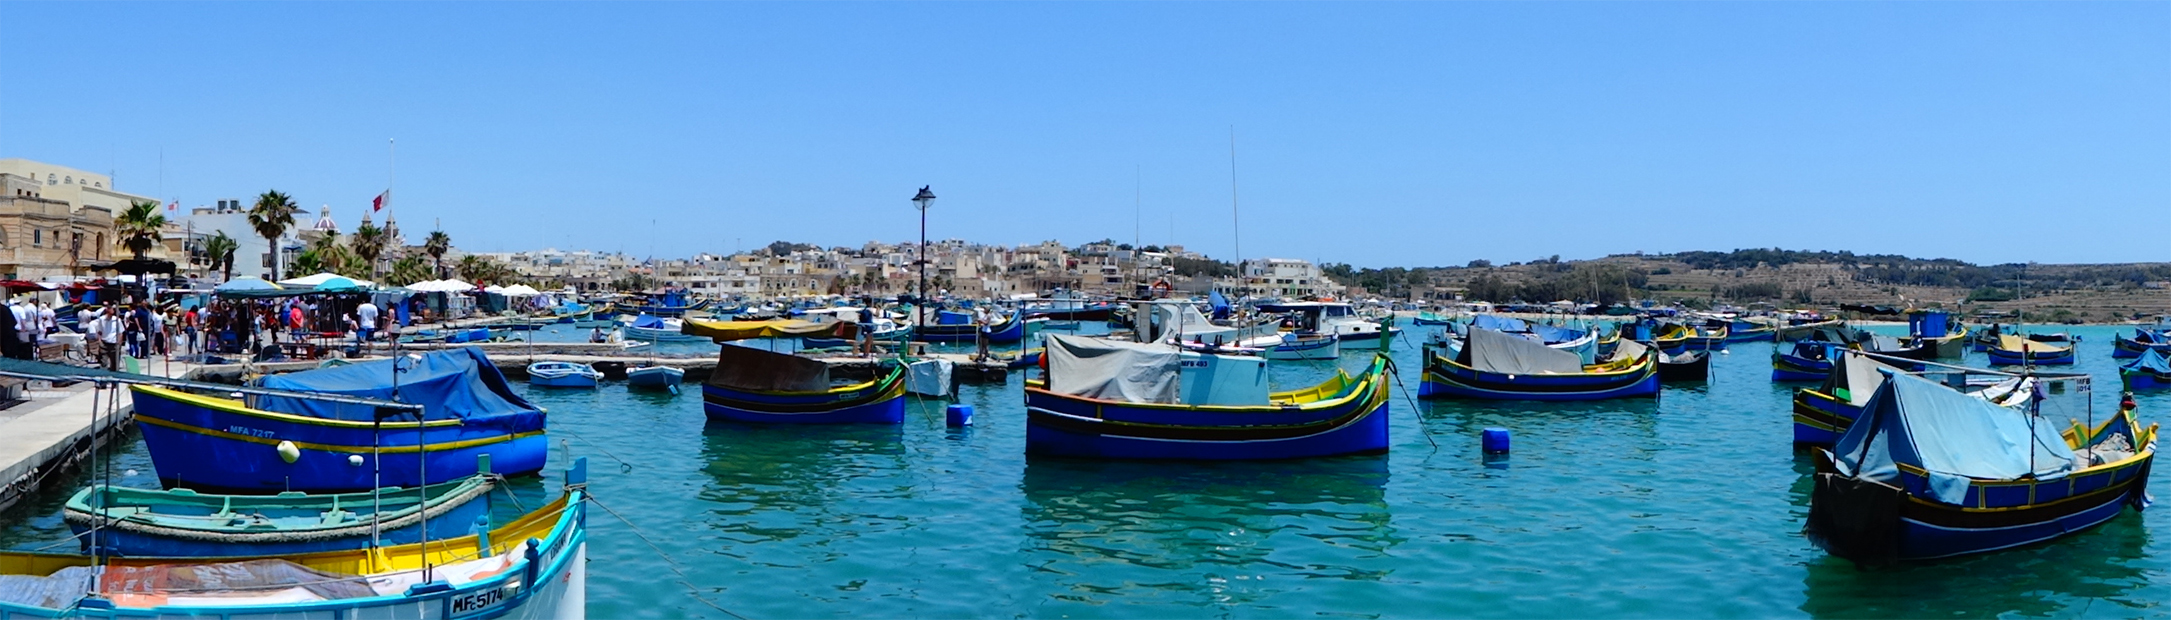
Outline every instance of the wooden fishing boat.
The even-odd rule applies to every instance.
[[[1424,326],[1442,326],[1452,324],[1454,319],[1429,311],[1425,311],[1419,313],[1413,320],[1413,325]]]
[[[661,317],[652,315],[642,314],[623,326],[623,333],[630,339],[660,342],[688,342],[704,340],[702,336],[683,333],[683,319]]]
[[[1781,343],[1798,341],[1807,338],[1823,329],[1834,328],[1841,328],[1845,326],[1843,321],[1836,319],[1795,324],[1776,327],[1774,331],[1775,341]]]
[[[2156,426],[2141,427],[2130,409],[2122,409],[2094,428],[2077,421],[2069,426],[2045,420],[2034,405],[2027,408],[2001,407],[1915,376],[1893,374],[1884,382],[1831,452],[1819,451],[1806,534],[1831,554],[1865,564],[1940,558],[1999,550],[2053,539],[2108,521],[2129,505],[2141,510],[2149,502],[2145,487],[2156,444]]]
[[[1679,356],[1668,356],[1660,354],[1657,364],[1659,378],[1662,382],[1685,381],[1708,381],[1711,356],[1709,352],[1699,351],[1691,351]]]
[[[2075,348],[2070,345],[2062,345],[2022,338],[2011,334],[2000,335],[1998,343],[1987,350],[1990,365],[2012,366],[2019,365],[2073,365],[2076,360]]]
[[[304,553],[365,548],[375,539],[391,544],[417,543],[424,538],[445,539],[471,534],[476,519],[488,517],[493,483],[485,463],[477,476],[416,489],[388,487],[379,491],[338,494],[219,495],[198,493],[187,489],[159,490],[96,485],[80,490],[63,505],[63,517],[88,552],[126,556],[216,557]]]
[[[943,324],[927,324],[917,329],[910,337],[915,341],[940,343],[976,343],[981,327],[968,322],[963,323]],[[1026,334],[1025,320],[1020,314],[1012,313],[1001,321],[986,327],[988,341],[992,344],[1016,343],[1024,339]]]
[[[166,387],[132,386],[136,419],[162,485],[211,492],[341,492],[366,490],[385,485],[413,487],[475,476],[477,457],[486,453],[497,470],[514,476],[540,470],[547,455],[546,414],[516,393],[495,366],[476,348],[462,348],[261,378],[260,387],[314,395],[351,397],[428,404],[420,421],[411,413],[382,416],[375,406],[294,396],[252,395],[243,400],[194,394]],[[380,459],[376,467],[356,467],[349,458]],[[295,447],[292,462],[282,457],[282,443]]]
[[[1835,350],[1834,369],[1821,386],[1796,390],[1793,399],[1794,442],[1798,444],[1831,445],[1851,426],[1870,397],[1882,383],[1884,373],[1912,373],[1936,378],[1948,386],[2003,406],[2011,406],[2028,396],[2018,383],[2022,375],[1993,370],[1969,368],[1939,364],[1929,368],[1918,362],[1857,350]],[[2088,375],[2033,373],[2027,376],[2039,381],[2069,382],[2085,381]]]
[[[2153,350],[2143,351],[2140,358],[2121,366],[2120,375],[2124,386],[2129,390],[2147,390],[2171,388],[2171,361],[2164,353]]]
[[[905,406],[904,364],[886,362],[871,381],[839,385],[831,379],[828,363],[731,344],[720,347],[718,364],[702,387],[705,414],[712,420],[738,422],[819,424],[848,423],[898,424],[903,421]]]
[[[1834,351],[1845,346],[1837,343],[1822,341],[1795,341],[1790,344],[1782,345],[1774,351],[1772,361],[1773,367],[1772,380],[1778,382],[1822,381],[1829,377],[1833,369],[1832,356]]]
[[[526,368],[530,385],[548,387],[593,388],[598,387],[603,378],[602,373],[590,365],[560,361],[545,361],[531,364]]]
[[[619,314],[632,315],[646,314],[661,317],[682,317],[705,310],[712,304],[712,300],[693,300],[683,288],[671,288],[648,295],[645,300],[635,303],[614,304],[612,309]]]
[[[1967,351],[1969,340],[1969,330],[1963,325],[1956,325],[1951,319],[1951,315],[1941,310],[1911,310],[1907,313],[1909,322],[1909,337],[1907,344],[1926,348],[1928,358],[1962,358]]]
[[[1729,340],[1730,328],[1725,325],[1705,325],[1686,328],[1690,331],[1683,347],[1683,351],[1725,351]]]
[[[1252,345],[1263,349],[1259,356],[1272,360],[1338,360],[1341,352],[1340,339],[1322,334],[1305,334],[1287,333],[1276,339],[1261,339],[1267,341]]]
[[[1599,358],[1605,358],[1613,356],[1623,339],[1621,329],[1615,330],[1601,334],[1596,343],[1596,352]]]
[[[211,558],[167,557],[117,557],[0,551],[0,591],[0,618],[50,620],[69,618],[123,618],[149,620],[192,620],[204,618],[276,618],[292,620],[341,620],[351,618],[577,618],[586,616],[586,460],[580,459],[568,470],[565,496],[501,527],[474,534],[420,543],[315,553]]]
[[[2118,359],[2134,359],[2142,357],[2144,352],[2151,351],[2171,355],[2171,334],[2161,331],[2146,329],[2136,329],[2133,337],[2129,338],[2122,334],[2114,335],[2113,346],[2113,358]]]
[[[1420,397],[1501,400],[1568,401],[1657,396],[1660,388],[1655,353],[1624,341],[1612,360],[1586,366],[1576,354],[1554,349],[1520,337],[1484,328],[1472,328],[1459,352],[1451,357],[1435,344],[1426,345],[1424,377],[1419,390]]]
[[[663,389],[677,394],[686,371],[675,367],[656,365],[649,365],[627,369],[626,377],[628,389]]]
[[[1651,330],[1651,337],[1647,340],[1637,340],[1669,355],[1678,355],[1689,350],[1689,340],[1696,335],[1695,331],[1684,325],[1673,323],[1664,323]]]
[[[1127,343],[1057,334],[1047,339],[1047,377],[1026,384],[1027,429],[1026,448],[1029,455],[1113,459],[1245,460],[1298,458],[1385,452],[1388,448],[1388,359],[1377,355],[1364,373],[1354,377],[1338,370],[1333,378],[1301,391],[1269,392],[1263,358],[1188,352],[1166,344]]]
[[[1736,318],[1729,323],[1727,338],[1728,342],[1743,342],[1774,341],[1777,330],[1776,325],[1755,320]]]

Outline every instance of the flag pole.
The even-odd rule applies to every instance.
[[[385,207],[389,209],[391,200],[389,195],[396,181],[396,138],[388,138],[388,180],[386,194],[387,194]],[[391,217],[388,212],[387,217]]]

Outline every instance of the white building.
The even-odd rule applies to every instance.
[[[1244,278],[1244,286],[1249,294],[1261,296],[1276,296],[1290,298],[1337,294],[1344,288],[1326,278],[1318,267],[1309,261],[1295,259],[1262,258],[1245,260],[1241,268]]]

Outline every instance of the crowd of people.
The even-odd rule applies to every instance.
[[[98,366],[119,371],[122,356],[140,359],[162,356],[189,356],[209,353],[281,356],[288,346],[305,343],[352,342],[357,345],[385,337],[397,338],[398,322],[364,296],[336,296],[313,299],[298,297],[278,299],[220,299],[201,306],[168,305],[162,308],[138,299],[87,305],[77,311],[76,324],[81,333],[85,357]],[[54,336],[68,332],[51,304],[27,296],[10,301],[0,316],[0,357],[28,360],[65,361],[66,353],[45,348],[59,341]]]

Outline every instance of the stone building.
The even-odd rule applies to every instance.
[[[0,277],[31,280],[87,275],[85,268],[126,257],[117,245],[113,216],[137,201],[157,202],[151,198],[116,191],[109,176],[22,159],[0,159],[0,235]]]

